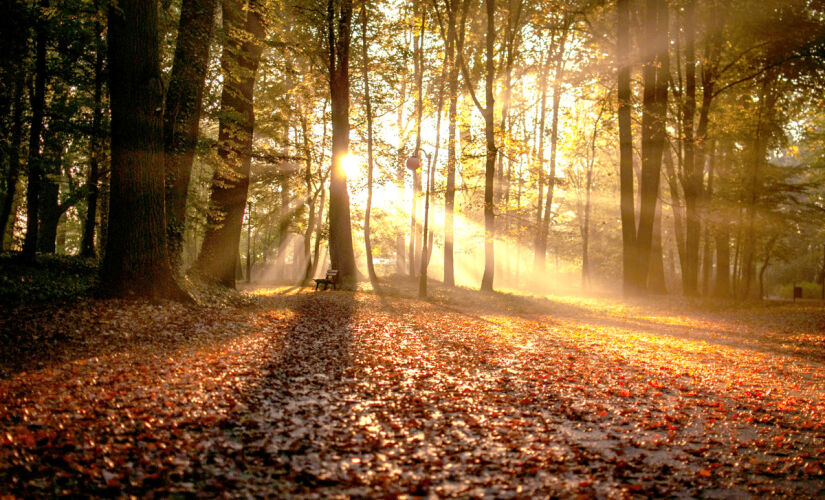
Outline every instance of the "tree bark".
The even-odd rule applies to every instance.
[[[696,161],[694,137],[693,133],[696,104],[696,80],[695,37],[694,15],[695,5],[694,1],[690,0],[685,7],[685,21],[684,28],[686,40],[685,49],[685,99],[683,105],[683,132],[684,158],[683,162],[684,174],[682,179],[686,206],[685,263],[685,273],[683,277],[683,293],[688,296],[698,296],[699,253],[701,232],[699,210],[699,199],[702,194],[702,163]]]
[[[372,203],[373,187],[373,168],[374,164],[373,151],[373,124],[372,107],[370,97],[368,39],[367,33],[368,23],[368,4],[364,3],[361,10],[362,34],[362,52],[363,74],[365,109],[367,121],[367,161],[368,165],[367,192],[367,198],[365,211],[364,232],[365,249],[367,262],[368,274],[371,283],[376,284],[378,279],[375,270],[373,260],[371,239],[370,234],[370,219]]]
[[[656,204],[658,198],[661,164],[665,135],[665,120],[667,108],[667,89],[669,73],[669,64],[667,40],[668,26],[668,10],[667,5],[656,0],[646,0],[646,38],[650,41],[654,51],[643,67],[644,86],[642,128],[642,169],[640,183],[640,205],[639,222],[636,238],[636,263],[634,267],[634,291],[640,293],[645,291],[649,272],[655,218]]]
[[[146,0],[122,0],[110,8],[108,22],[109,85],[111,100],[111,182],[106,249],[101,271],[101,286],[105,294],[112,296],[141,296],[186,300],[186,296],[174,280],[167,253],[164,201],[164,171],[162,125],[162,83],[160,70],[157,2]]]
[[[486,159],[484,201],[485,242],[485,266],[481,286],[481,291],[493,291],[495,263],[494,249],[495,233],[494,196],[494,182],[497,148],[495,143],[494,114],[495,107],[493,90],[495,77],[494,47],[495,41],[495,0],[485,0],[487,24],[486,37],[486,68],[485,91],[485,107],[484,111],[485,125]]]
[[[456,137],[458,90],[458,67],[456,59],[456,54],[463,50],[463,45],[466,15],[460,16],[461,22],[457,27],[456,1],[448,2],[448,33],[446,59],[449,63],[449,77],[448,144],[445,201],[444,246],[444,285],[451,287],[455,286],[454,253],[454,222],[455,188],[457,157]]]
[[[47,73],[46,61],[47,21],[45,12],[49,7],[49,0],[40,0],[39,5],[39,10],[35,24],[35,79],[31,105],[32,113],[32,119],[29,132],[29,146],[27,172],[27,222],[26,233],[23,246],[23,257],[28,260],[34,260],[38,246],[37,242],[38,232],[39,197],[42,188],[41,141],[45,109],[45,97]]]
[[[13,104],[12,123],[11,128],[9,150],[7,155],[6,190],[0,210],[0,250],[3,250],[16,193],[19,176],[20,160],[20,150],[23,132],[23,101],[24,79],[23,71],[18,68],[16,72],[12,98]]]
[[[102,26],[99,20],[95,20],[95,44],[96,48],[94,72],[93,109],[92,128],[89,147],[89,159],[90,169],[87,181],[88,193],[86,200],[87,206],[86,216],[84,220],[81,247],[81,256],[89,258],[95,257],[95,230],[97,215],[97,207],[99,195],[100,165],[104,140],[102,127],[103,109],[103,89],[104,77],[103,70],[105,49],[102,36]]]
[[[556,57],[556,67],[554,72],[553,99],[552,105],[550,155],[550,169],[547,181],[547,190],[545,198],[544,214],[540,228],[538,249],[536,253],[540,260],[539,269],[543,269],[546,251],[552,213],[556,175],[558,139],[558,122],[562,89],[561,88],[561,79],[564,72],[564,61],[563,57],[567,34],[566,29],[561,39]]]
[[[329,222],[330,228],[329,243],[332,268],[339,270],[339,279],[343,287],[353,287],[356,279],[356,268],[352,240],[349,199],[346,176],[342,162],[349,149],[349,108],[350,104],[349,57],[351,34],[352,0],[342,0],[336,17],[334,0],[328,0],[327,25],[332,125],[332,170],[330,184]]]
[[[220,162],[213,177],[210,195],[210,207],[207,229],[195,267],[204,276],[226,287],[234,288],[243,216],[247,199],[255,117],[253,104],[255,78],[263,47],[264,30],[258,4],[250,1],[245,15],[242,3],[237,0],[224,0],[222,6],[224,30],[227,37],[221,63],[224,77],[219,128],[218,151]]]
[[[182,0],[177,40],[171,74],[166,97],[164,116],[164,143],[166,170],[166,209],[169,251],[174,267],[179,267],[185,227],[186,200],[196,149],[204,83],[209,61],[209,51],[217,0]]]
[[[618,17],[617,22],[618,98],[618,119],[620,150],[620,207],[622,230],[623,270],[623,289],[626,294],[633,292],[633,272],[636,260],[636,229],[634,191],[631,116],[632,98],[630,80],[630,15],[629,0],[617,0]]]

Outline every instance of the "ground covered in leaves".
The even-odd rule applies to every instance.
[[[5,307],[0,317],[0,492],[15,496],[90,495],[201,495],[326,497],[367,496],[458,496],[462,497],[595,496],[620,498],[638,495],[745,497],[767,494],[806,498],[825,494],[825,320],[822,305],[781,304],[749,306],[686,304],[680,300],[629,303],[603,299],[535,298],[435,288],[431,301],[415,300],[411,288],[397,282],[382,292],[312,292],[306,289],[259,290],[243,306],[201,307],[87,299],[74,304]]]

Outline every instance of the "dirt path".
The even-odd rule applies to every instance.
[[[675,495],[722,497],[773,494],[808,497],[825,494],[825,373],[821,309],[789,306],[701,311],[676,303],[613,305],[600,300],[540,299],[435,290],[432,302],[420,302],[392,289],[388,295],[357,293],[260,292],[255,306],[241,309],[93,302],[60,313],[57,326],[29,310],[29,330],[64,348],[36,359],[42,368],[24,373],[7,361],[0,396],[0,490],[17,495],[223,493],[233,496],[367,496],[422,495],[474,497]]]

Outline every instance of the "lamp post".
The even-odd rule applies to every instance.
[[[421,152],[425,154],[427,158],[427,181],[425,197],[424,217],[424,221],[422,237],[422,245],[421,262],[419,276],[419,298],[426,298],[427,294],[427,272],[429,252],[428,245],[428,221],[429,201],[431,189],[431,180],[432,158],[427,152],[422,149]]]
[[[409,251],[409,273],[411,278],[415,276],[416,234],[416,225],[417,199],[419,187],[418,186],[418,171],[421,166],[420,159],[416,156],[411,156],[405,161],[406,168],[412,172],[413,176],[413,189],[411,213],[411,229]]]

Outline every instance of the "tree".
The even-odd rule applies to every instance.
[[[374,160],[373,155],[373,124],[372,105],[370,97],[369,72],[368,33],[368,6],[365,2],[361,9],[362,45],[362,56],[365,112],[367,123],[367,152],[368,172],[367,187],[368,191],[364,225],[364,237],[369,280],[374,284],[378,281],[374,266],[370,233],[370,214],[372,205]]]
[[[633,165],[633,147],[631,121],[632,96],[630,82],[631,69],[630,64],[630,17],[629,0],[617,0],[617,43],[616,47],[618,64],[618,118],[620,161],[620,206],[622,233],[623,271],[623,289],[626,294],[632,292],[634,283],[633,275],[636,258],[636,226],[634,200]]]
[[[481,291],[493,291],[495,264],[494,248],[495,234],[494,189],[497,148],[495,138],[494,112],[495,108],[494,94],[495,66],[494,52],[495,42],[495,0],[485,0],[486,20],[485,53],[485,103],[483,107],[476,95],[463,52],[459,52],[458,57],[461,68],[468,90],[475,105],[484,118],[485,124],[485,142],[486,150],[485,161],[484,206],[484,245],[485,263],[481,286]]]
[[[171,75],[166,96],[164,115],[164,147],[166,166],[166,210],[169,251],[173,263],[179,263],[186,217],[186,200],[196,149],[204,83],[209,60],[209,49],[216,8],[216,0],[182,0],[176,46]]]
[[[186,298],[174,279],[167,254],[164,200],[164,170],[161,111],[163,104],[159,52],[157,1],[148,0],[123,0],[110,8],[108,18],[109,85],[111,97],[112,130],[111,135],[111,195],[106,251],[101,270],[101,287],[107,295],[181,299]]]
[[[328,69],[330,92],[332,132],[332,159],[330,183],[329,218],[330,233],[329,240],[331,263],[333,269],[338,269],[339,279],[343,286],[353,286],[356,279],[356,268],[352,240],[349,199],[346,175],[343,166],[343,161],[349,150],[349,108],[350,104],[349,55],[351,37],[352,0],[328,0],[326,23],[328,62]]]
[[[35,258],[37,247],[39,212],[39,200],[42,182],[41,147],[41,138],[45,110],[47,70],[46,63],[47,21],[46,17],[49,4],[48,0],[39,0],[38,5],[38,13],[35,25],[35,66],[34,89],[31,106],[32,110],[32,119],[29,134],[29,151],[27,171],[28,177],[26,200],[27,200],[27,218],[26,235],[23,247],[23,257],[31,261]]]
[[[245,5],[237,0],[226,0],[222,5],[225,40],[221,64],[224,84],[221,96],[221,108],[218,143],[219,164],[215,171],[210,192],[210,206],[208,226],[195,267],[203,276],[223,286],[234,288],[236,267],[239,257],[239,245],[244,211],[247,205],[255,117],[253,104],[255,79],[263,48],[264,27],[258,2],[252,1]]]

